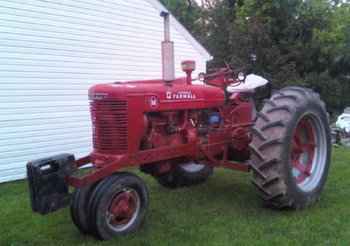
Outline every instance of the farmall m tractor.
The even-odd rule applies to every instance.
[[[81,232],[91,234],[103,240],[133,232],[139,228],[145,217],[149,199],[148,191],[144,182],[136,175],[122,170],[126,168],[135,167],[152,176],[162,185],[171,188],[194,185],[206,181],[216,167],[222,167],[252,173],[252,182],[264,203],[271,207],[301,209],[311,205],[318,200],[327,178],[331,155],[330,134],[326,109],[318,94],[309,89],[298,87],[288,87],[275,92],[264,104],[260,112],[255,111],[254,94],[255,88],[266,84],[267,80],[255,75],[243,76],[229,68],[223,68],[214,73],[202,76],[203,84],[193,84],[191,74],[196,65],[191,61],[183,61],[182,67],[187,76],[183,78],[174,78],[174,65],[173,44],[169,38],[169,17],[167,13],[162,13],[165,25],[165,39],[162,43],[163,71],[163,79],[120,83],[100,84],[92,87],[89,91],[92,124],[93,150],[88,156],[76,160],[73,154],[63,154],[29,162],[27,167],[32,209],[41,214],[47,214],[70,204],[72,220]],[[75,188],[74,194],[69,194],[69,187]],[[90,168],[81,170],[88,163]]]

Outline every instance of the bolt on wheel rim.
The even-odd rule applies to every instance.
[[[298,187],[305,192],[311,191],[316,188],[322,178],[325,167],[327,151],[326,134],[325,129],[320,119],[313,114],[309,114],[302,117],[298,123],[293,135],[292,141],[291,152],[292,173]]]
[[[106,214],[107,223],[110,228],[115,231],[118,232],[122,231],[129,227],[136,219],[140,209],[140,198],[137,192],[133,189],[127,188],[116,194],[112,200]]]

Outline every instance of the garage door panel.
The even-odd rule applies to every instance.
[[[66,150],[62,152],[64,152],[69,150],[73,148],[89,146],[91,139],[88,137],[84,138],[76,139],[64,139],[66,140],[56,142],[52,141],[33,142],[32,144],[25,144],[21,145],[21,149],[15,148],[12,147],[14,146],[2,146],[3,151],[2,151],[0,155],[2,159],[6,157],[12,158],[16,157],[16,155],[25,153],[26,154],[44,153],[46,151],[58,151],[65,147]]]
[[[32,124],[25,126],[20,126],[12,124],[12,126],[4,127],[0,127],[0,139],[6,139],[14,137],[23,136],[29,136],[44,133],[47,135],[54,134],[58,132],[64,133],[66,128],[74,130],[80,131],[84,131],[84,129],[88,129],[85,134],[90,134],[91,125],[90,121],[85,120],[77,121],[76,120],[71,122],[65,122],[65,128],[62,128],[62,123],[60,122],[55,123],[45,124],[36,125]]]

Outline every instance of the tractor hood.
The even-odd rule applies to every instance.
[[[199,85],[187,84],[185,78],[175,80],[171,83],[166,83],[162,80],[133,81],[127,82],[118,82],[106,84],[101,84],[93,86],[89,91],[89,100],[95,100],[112,101],[116,100],[135,101],[139,101],[138,106],[142,102],[143,110],[144,112],[177,110],[182,109],[194,109],[213,108],[223,105],[225,100],[225,95],[223,90],[217,87],[206,85]]]

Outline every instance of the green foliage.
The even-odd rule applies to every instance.
[[[256,54],[258,59],[254,67],[255,72],[269,78],[276,88],[291,84],[297,84],[310,87],[321,93],[321,95],[326,101],[330,112],[339,113],[346,106],[350,105],[350,37],[350,1],[331,0],[202,0],[202,6],[197,5],[194,0],[163,0],[164,4],[168,6],[186,27],[193,32],[198,39],[210,52],[214,56],[214,60],[210,63],[210,67],[222,66],[226,61],[235,67],[252,67],[250,59],[251,54]]]
[[[198,38],[201,34],[200,26],[198,24],[199,19],[200,21],[201,15],[201,10],[197,4],[195,0],[161,0],[162,3],[171,11],[173,15],[175,15],[180,22],[186,26],[188,30],[189,30]]]

